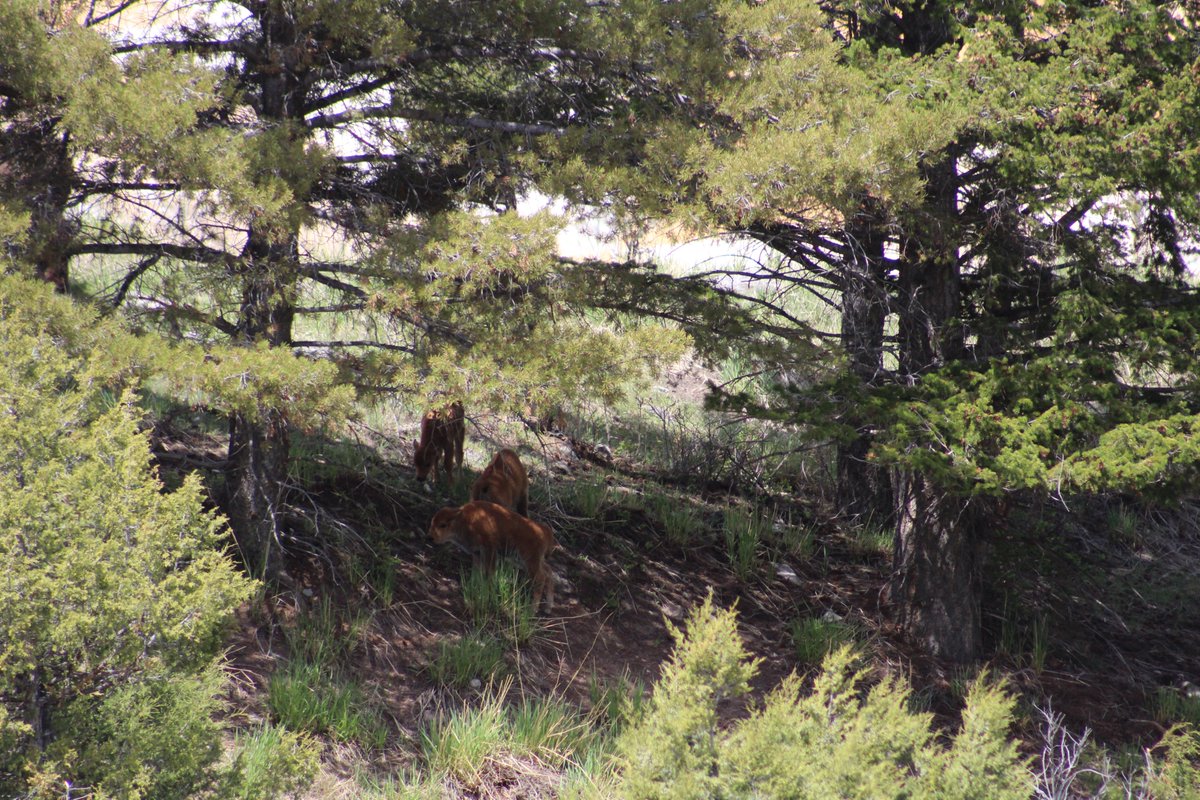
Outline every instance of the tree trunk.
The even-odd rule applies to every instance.
[[[977,526],[970,517],[970,499],[957,496],[920,471],[904,469],[894,482],[896,529],[891,594],[902,627],[933,654],[956,662],[974,659],[981,636],[980,607],[981,584]],[[914,385],[926,374],[964,356],[964,333],[960,320],[960,280],[956,239],[950,230],[957,212],[957,174],[953,152],[937,163],[923,167],[926,184],[926,217],[918,222],[900,250],[899,364],[901,375]]]
[[[277,576],[281,567],[283,521],[290,443],[287,419],[279,409],[269,409],[257,417],[241,414],[231,415],[227,470],[227,512],[248,569],[253,575],[270,580]],[[291,282],[297,257],[297,239],[294,235],[280,243],[251,228],[240,272],[243,290],[239,321],[240,338],[248,345],[264,341],[274,348],[290,345],[294,308],[289,298],[293,296]]]
[[[891,598],[898,610],[898,620],[909,636],[927,648],[932,655],[956,662],[969,662],[977,653],[981,635],[981,577],[976,512],[970,500],[946,492],[918,473],[905,470],[896,479],[897,519]]]
[[[275,407],[254,418],[239,413],[231,416],[228,467],[228,515],[249,570],[256,575],[272,581],[282,568],[282,535],[289,453],[289,429],[285,414]],[[252,222],[236,275],[240,282],[242,294],[238,328],[239,338],[247,345],[265,342],[272,347],[289,347],[295,310],[299,233],[298,228],[261,228]],[[258,85],[258,114],[267,124],[291,130],[293,136],[302,136],[303,126],[293,124],[303,119],[306,96],[301,36],[291,15],[273,2],[255,8],[262,34],[260,60],[246,67],[253,72],[249,82]],[[297,190],[296,202],[303,203],[303,195]]]
[[[877,205],[868,199],[863,202],[859,213],[849,221],[845,232],[849,251],[843,266],[841,341],[853,373],[865,386],[874,383],[882,372],[884,324],[888,309],[884,265],[885,221]],[[842,513],[853,521],[887,527],[894,523],[891,481],[887,470],[871,462],[868,457],[873,438],[867,422],[849,408],[843,420],[858,429],[858,435],[851,441],[839,443],[836,450],[838,504]]]
[[[282,567],[282,511],[286,498],[286,482],[289,440],[286,422],[278,412],[269,412],[265,423],[236,413],[230,421],[227,512],[248,572],[253,576],[269,580],[275,578]]]

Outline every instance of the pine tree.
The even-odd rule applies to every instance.
[[[37,282],[11,276],[0,278],[0,531],[0,763],[0,794],[32,797],[38,787],[91,786],[106,796],[188,797],[217,781],[221,752],[219,727],[212,718],[226,681],[215,663],[234,610],[254,589],[229,558],[224,520],[204,507],[203,489],[194,475],[169,492],[158,478],[131,389],[131,349],[109,349],[125,335]]]
[[[823,4],[824,17],[804,2],[727,6],[725,42],[735,66],[713,88],[727,124],[690,152],[686,171],[696,201],[685,210],[730,230],[749,232],[787,256],[787,267],[757,275],[827,292],[841,305],[843,364],[806,392],[782,391],[777,407],[759,411],[830,429],[825,400],[834,397],[844,458],[891,465],[897,543],[891,597],[906,628],[935,652],[952,659],[972,658],[979,644],[982,532],[999,511],[990,499],[1017,488],[1053,491],[1149,490],[1175,484],[1194,467],[1189,442],[1193,398],[1195,297],[1184,272],[1185,243],[1195,230],[1197,177],[1194,141],[1197,55],[1195,21],[1170,3],[1033,5],[930,2]],[[877,483],[852,502],[879,515]],[[841,465],[842,480],[863,480],[865,471]],[[794,336],[813,337],[813,331],[796,324]]]
[[[143,328],[173,339],[278,352],[327,357],[341,367],[339,380],[368,392],[397,392],[434,401],[450,397],[511,409],[585,397],[607,398],[683,348],[682,335],[622,324],[598,328],[585,320],[610,264],[565,262],[556,256],[555,235],[563,220],[553,214],[517,215],[519,199],[568,185],[595,164],[610,170],[636,161],[627,131],[641,120],[668,117],[679,106],[670,87],[699,77],[685,66],[711,33],[707,3],[510,2],[397,4],[378,0],[248,0],[238,3],[125,3],[88,37],[96,63],[67,73],[71,88],[47,97],[60,106],[78,189],[65,215],[74,225],[67,255],[101,264],[111,282],[107,300]],[[286,402],[247,410],[220,389],[207,396],[208,405],[231,415],[225,506],[249,563],[269,575],[278,570],[278,541],[292,525],[287,480],[289,437],[297,416]],[[44,37],[30,1],[22,24]]]

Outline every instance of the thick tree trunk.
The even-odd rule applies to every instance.
[[[891,597],[898,610],[898,621],[912,638],[926,647],[932,655],[956,662],[970,661],[977,654],[981,633],[981,575],[976,513],[971,501],[946,492],[918,473],[906,470],[896,478],[897,524]]]
[[[231,417],[228,468],[228,514],[248,567],[256,575],[274,580],[282,567],[282,542],[289,450],[289,431],[285,412],[274,407],[254,418],[237,413]],[[265,342],[273,348],[291,345],[298,262],[298,230],[262,229],[252,223],[236,276],[240,282],[242,295],[238,326],[240,339],[248,345]],[[313,65],[302,65],[305,44],[291,14],[282,6],[271,2],[255,8],[262,34],[260,45],[262,60],[250,68],[256,71],[251,80],[259,85],[257,112],[268,125],[285,127],[300,137],[306,97],[304,72]]]
[[[254,417],[235,413],[230,420],[230,435],[227,466],[227,513],[248,569],[253,575],[271,580],[277,576],[281,567],[283,521],[290,443],[287,419],[281,411],[272,409]],[[239,324],[241,338],[247,345],[264,341],[274,348],[290,345],[294,308],[289,299],[293,294],[291,283],[297,256],[297,239],[293,236],[281,243],[273,241],[252,229],[244,253],[240,275],[243,287]]]
[[[980,610],[981,580],[977,525],[972,521],[970,499],[957,496],[933,481],[930,475],[906,468],[897,476],[894,484],[896,531],[891,596],[900,622],[909,635],[937,656],[959,662],[974,659],[981,636]],[[959,318],[961,306],[956,238],[949,230],[957,212],[957,178],[954,155],[949,153],[942,161],[922,168],[926,182],[927,216],[902,246],[900,270],[899,337],[900,373],[915,385],[926,374],[964,356],[964,332]]]
[[[271,579],[277,576],[282,566],[282,512],[286,499],[286,482],[289,440],[286,422],[277,412],[271,412],[266,421],[253,420],[239,414],[231,417],[228,468],[229,493],[226,510],[248,571],[256,577]]]
[[[847,222],[846,235],[849,251],[843,268],[841,340],[852,370],[859,380],[868,385],[876,381],[883,368],[883,346],[884,324],[888,309],[884,265],[885,221],[877,205],[869,201],[864,201],[860,213]],[[851,441],[839,443],[836,454],[838,503],[841,513],[853,521],[888,527],[893,523],[893,502],[890,476],[886,470],[867,459],[873,437],[865,421],[848,408],[844,421],[858,429],[858,436]]]

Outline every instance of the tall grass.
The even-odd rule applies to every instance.
[[[445,776],[440,774],[422,774],[417,770],[405,770],[398,774],[381,777],[372,773],[356,776],[357,790],[353,800],[444,800],[449,796],[444,785]]]
[[[1195,693],[1194,687],[1189,691],[1182,691],[1172,686],[1157,687],[1151,698],[1151,709],[1154,719],[1165,726],[1184,723],[1200,729],[1200,693]]]
[[[472,633],[452,641],[443,640],[439,642],[437,653],[427,668],[432,679],[440,685],[466,688],[474,679],[486,684],[506,671],[504,656],[505,649],[502,643],[490,637]]]
[[[469,785],[477,785],[485,765],[500,752],[506,740],[507,714],[504,704],[508,683],[501,690],[486,697],[480,705],[455,711],[436,719],[420,733],[420,743],[423,759],[433,773],[445,773]]]
[[[851,539],[850,543],[852,551],[861,556],[882,557],[890,556],[893,552],[894,542],[894,536],[893,531],[870,523],[857,526],[851,529]]]
[[[452,711],[436,718],[420,733],[420,746],[423,759],[431,773],[447,775],[468,787],[477,787],[488,764],[516,759],[534,764],[543,769],[596,773],[607,763],[608,735],[603,726],[557,698],[525,699],[511,706],[507,701],[513,687],[510,680],[486,692],[477,705]]]
[[[649,694],[644,684],[640,681],[632,680],[626,672],[615,679],[603,680],[594,674],[588,680],[588,694],[591,705],[591,715],[598,723],[614,732],[618,732],[626,726],[638,722],[648,706]]]
[[[599,519],[602,513],[609,504],[609,487],[604,481],[589,479],[579,479],[572,483],[569,497],[569,501],[574,508],[582,517],[590,519]]]
[[[227,795],[235,800],[263,800],[297,793],[307,786],[319,767],[320,746],[315,740],[277,725],[265,724],[254,730],[235,734],[233,746],[236,782]]]
[[[282,631],[292,659],[324,667],[343,663],[362,642],[371,624],[371,616],[358,610],[337,607],[328,596],[323,596],[308,613],[298,616],[293,624]]]
[[[465,604],[472,623],[477,629],[492,631],[514,644],[525,644],[535,635],[539,628],[529,589],[522,573],[514,565],[502,560],[490,576],[477,568],[463,574],[461,584]]]
[[[760,510],[750,510],[737,506],[730,506],[724,510],[724,536],[728,558],[740,580],[745,580],[752,576],[758,565],[760,548],[772,532],[772,518]]]
[[[685,546],[704,540],[708,531],[700,515],[685,501],[678,497],[666,494],[653,494],[646,497],[645,510],[656,520],[663,529],[667,540],[676,546]]]
[[[356,742],[366,747],[382,748],[386,742],[387,730],[377,712],[369,707],[358,684],[329,669],[311,663],[293,662],[271,676],[268,684],[267,703],[273,718],[286,727],[349,742]]]
[[[855,626],[829,614],[821,617],[809,617],[793,619],[789,627],[797,660],[804,664],[819,665],[827,655],[845,645],[857,645],[859,641],[859,632]]]

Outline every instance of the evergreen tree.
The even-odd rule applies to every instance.
[[[724,37],[732,67],[710,90],[724,121],[686,160],[694,216],[758,237],[788,258],[784,266],[752,275],[829,293],[843,310],[840,339],[843,366],[806,391],[782,390],[776,406],[759,411],[841,431],[840,478],[865,484],[866,493],[842,492],[856,510],[881,516],[877,476],[853,466],[860,461],[891,465],[897,542],[891,597],[908,631],[951,660],[971,658],[980,642],[981,529],[1000,512],[991,499],[1019,487],[1048,491],[1160,488],[1177,482],[1195,466],[1188,453],[1193,400],[1195,295],[1184,274],[1185,244],[1195,232],[1198,177],[1195,157],[1197,35],[1192,18],[1170,3],[1001,4],[910,2],[881,5],[827,3],[821,16],[805,2],[726,6]],[[793,336],[814,337],[814,331],[795,324]],[[789,323],[782,307],[772,320]]]
[[[563,221],[551,213],[517,216],[516,203],[542,186],[553,190],[592,164],[633,159],[624,132],[639,121],[675,113],[673,82],[696,78],[678,67],[711,33],[707,3],[498,2],[398,4],[376,0],[248,0],[238,3],[126,3],[104,20],[101,61],[73,73],[62,115],[80,190],[67,214],[74,227],[68,256],[101,260],[111,285],[108,301],[168,338],[327,356],[342,367],[341,380],[366,391],[393,391],[426,398],[452,397],[508,408],[588,397],[612,398],[622,385],[682,351],[681,335],[626,325],[598,327],[583,320],[603,282],[592,276],[609,265],[564,263],[555,254],[555,233]],[[290,527],[287,465],[293,413],[286,403],[247,412],[216,391],[209,404],[231,415],[225,506],[248,561],[270,575],[278,568],[276,543]],[[29,0],[21,25],[46,38]]]
[[[0,794],[15,796],[61,796],[63,785],[90,786],[101,796],[190,797],[219,781],[220,731],[213,717],[226,681],[216,665],[226,625],[253,588],[226,555],[223,520],[204,508],[203,490],[194,476],[167,492],[153,469],[147,438],[127,386],[130,373],[128,356],[108,349],[122,334],[40,285],[23,278],[2,277],[0,285],[0,547]]]

